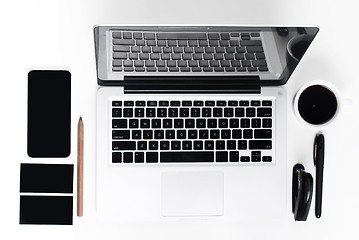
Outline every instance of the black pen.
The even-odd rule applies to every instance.
[[[315,206],[315,214],[317,218],[321,218],[322,204],[322,200],[323,180],[324,158],[324,143],[325,145],[324,136],[320,134],[316,136],[314,146],[314,164],[316,167],[316,185]]]

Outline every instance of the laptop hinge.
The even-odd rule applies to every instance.
[[[261,93],[260,80],[258,76],[248,76],[244,77],[232,76],[179,76],[127,76],[124,80],[124,93],[146,93],[150,94],[157,93],[169,94],[184,93],[191,93],[195,94],[202,93],[248,93],[257,94]]]

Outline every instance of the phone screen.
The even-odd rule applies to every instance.
[[[68,157],[70,154],[70,134],[71,112],[71,76],[70,72],[63,70],[34,70],[29,72],[28,77],[28,124],[27,152],[30,157]]]

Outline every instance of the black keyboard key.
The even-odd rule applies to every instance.
[[[169,117],[178,117],[178,108],[169,108],[169,114],[168,112]]]
[[[194,106],[203,106],[203,101],[194,101]]]
[[[155,117],[156,111],[156,109],[154,108],[147,108],[146,111],[146,117]]]
[[[186,130],[177,130],[177,139],[186,139]]]
[[[261,119],[254,118],[251,120],[252,124],[252,128],[261,128]]]
[[[184,119],[174,119],[174,128],[183,128],[184,125],[183,120]]]
[[[191,117],[200,117],[200,108],[191,108]]]
[[[188,139],[197,139],[198,138],[197,135],[197,130],[188,130]]]
[[[250,128],[250,119],[246,119],[242,118],[240,122],[241,124],[241,128]]]
[[[144,152],[135,152],[134,156],[135,162],[136,163],[144,163]]]
[[[253,137],[253,130],[251,129],[244,129],[243,132],[243,139],[252,139]]]
[[[222,117],[223,113],[223,112],[222,108],[213,108],[213,117]]]
[[[192,142],[190,141],[183,141],[182,144],[182,150],[192,150]]]
[[[145,141],[138,141],[137,144],[137,149],[140,150],[147,150],[147,142]]]
[[[169,106],[169,101],[159,101],[159,106]]]
[[[223,130],[221,130],[221,139],[230,139],[231,137],[231,131],[227,129]]]
[[[164,130],[155,130],[154,133],[154,138],[157,139],[164,139]]]
[[[219,119],[218,126],[220,128],[228,128],[228,119]]]
[[[144,108],[135,108],[135,117],[144,117],[145,115]]]
[[[272,130],[268,129],[258,129],[254,130],[254,138],[259,139],[268,139],[272,138]]]
[[[123,117],[132,118],[133,116],[133,108],[124,108],[123,111]]]
[[[272,162],[272,156],[263,156],[262,158],[262,162]]]
[[[195,128],[195,123],[194,119],[185,119],[185,128]]]
[[[225,141],[223,140],[217,140],[216,143],[216,150],[224,150],[225,148]]]
[[[157,163],[158,161],[158,152],[146,152],[146,162],[149,163]]]
[[[122,153],[120,152],[113,152],[112,155],[112,163],[121,163],[122,161]]]
[[[257,116],[260,117],[271,117],[272,115],[272,108],[258,108],[257,111]]]
[[[202,117],[211,117],[211,108],[202,108]]]
[[[123,162],[126,163],[132,163],[133,161],[133,153],[131,152],[126,152],[122,155],[124,155],[124,159]]]
[[[149,150],[158,150],[158,141],[149,141]]]
[[[231,128],[239,128],[239,119],[233,118],[234,119],[230,119],[229,126]]]
[[[261,105],[260,101],[254,100],[251,101],[251,106],[260,106]]]
[[[242,130],[238,129],[233,129],[232,132],[232,138],[235,139],[241,139],[242,137]]]
[[[209,151],[205,151],[197,152],[193,151],[189,152],[182,151],[180,152],[161,152],[160,157],[160,162],[163,163],[187,163],[206,162],[214,162],[214,153]]]
[[[124,101],[124,106],[134,106],[134,101]]]
[[[171,101],[170,104],[170,106],[180,106],[181,102],[180,104],[180,101]]]
[[[129,122],[129,128],[138,128],[139,127],[139,123],[138,119],[130,119]]]
[[[254,162],[260,162],[261,160],[261,152],[259,151],[252,151],[251,156],[251,161]]]
[[[248,156],[241,156],[240,159],[241,162],[250,162],[250,157]]]
[[[255,117],[256,111],[255,110],[257,109],[253,108],[246,108],[246,117]]]
[[[199,139],[208,139],[209,135],[208,130],[199,130]]]
[[[112,111],[112,117],[122,117],[122,109],[120,108],[113,108]]]
[[[203,150],[203,141],[194,141],[193,144],[194,145],[193,148],[195,150]]]
[[[240,101],[239,104],[239,106],[249,106],[249,101]]]
[[[205,141],[205,150],[214,150],[214,141],[210,140],[206,140],[208,141]]]
[[[130,131],[128,130],[113,130],[112,133],[112,139],[130,139]]]
[[[167,109],[165,108],[158,108],[157,111],[157,117],[162,117],[163,118],[167,117]]]
[[[237,151],[230,151],[229,157],[230,155],[230,157],[229,161],[232,162],[239,162],[239,152]]]
[[[163,119],[163,128],[172,128],[172,119]]]
[[[166,139],[175,139],[175,130],[166,130],[165,135],[166,135]]]
[[[196,119],[196,128],[206,128],[206,120],[204,119]]]
[[[245,140],[238,140],[237,144],[238,142],[238,149],[241,150],[246,150],[247,148],[247,141]]]
[[[168,141],[160,141],[160,150],[169,150],[169,148],[170,142]]]
[[[217,119],[208,119],[207,122],[207,128],[217,128]]]
[[[253,150],[254,149],[259,149],[257,150],[264,149],[272,149],[272,141],[270,140],[250,140],[249,143],[249,149]]]
[[[181,148],[181,142],[179,141],[172,141],[171,144],[171,150],[180,150]]]
[[[266,118],[265,117],[262,121],[262,127],[265,128],[271,128],[272,126],[272,119]]]
[[[263,100],[265,101],[262,101],[262,106],[272,106],[272,101],[267,100]]]
[[[216,129],[217,130],[210,130],[210,139],[219,139],[220,137],[220,131]]]
[[[152,123],[151,127],[154,128],[161,128],[161,119],[152,119]]]
[[[157,101],[147,101],[147,106],[157,106]]]
[[[192,101],[182,101],[182,106],[192,106]]]
[[[113,119],[112,122],[112,127],[115,128],[127,128],[127,119]]]
[[[135,150],[136,148],[136,142],[134,141],[113,141],[112,144],[112,150]]]
[[[205,101],[205,106],[215,106],[215,101]]]
[[[141,130],[132,130],[132,139],[141,139],[142,133],[141,135]]]
[[[235,117],[244,117],[245,109],[243,108],[235,108]]]
[[[180,108],[180,117],[189,117],[189,108]]]
[[[224,111],[224,117],[233,117],[234,115],[234,113],[233,108],[225,108]]]
[[[227,149],[229,150],[236,149],[236,141],[234,140],[228,140],[227,143]]]
[[[112,104],[112,106],[122,106],[122,101],[113,101]]]
[[[150,126],[150,120],[148,119],[142,119],[141,118],[140,123],[141,128],[149,128]]]
[[[228,153],[225,151],[220,151],[216,152],[216,162],[228,162]]]
[[[153,139],[153,131],[151,130],[144,130],[143,133],[143,138],[146,139]]]

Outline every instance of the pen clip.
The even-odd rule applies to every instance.
[[[319,136],[318,134],[315,138],[313,150],[313,159],[314,165],[315,167],[317,163],[317,159],[318,145],[318,136]]]

